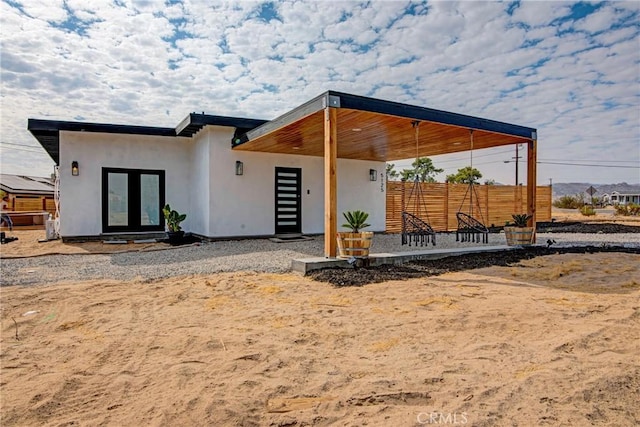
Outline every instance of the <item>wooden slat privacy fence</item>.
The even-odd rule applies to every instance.
[[[488,226],[504,226],[505,222],[513,220],[511,215],[515,213],[526,213],[527,207],[527,195],[526,186],[512,186],[476,185],[471,207],[467,184],[432,183],[420,183],[423,197],[423,204],[417,207],[415,203],[415,193],[410,197],[414,183],[388,181],[387,185],[386,202],[386,232],[401,232],[402,228],[401,214],[404,207],[407,212],[411,213],[428,222],[435,231],[455,231],[457,227],[456,213],[460,211],[467,213],[473,208],[473,216],[482,220]],[[550,186],[538,186],[536,197],[536,218],[538,222],[544,222],[551,221],[552,192]]]
[[[9,210],[19,212],[47,211],[53,215],[55,212],[55,202],[52,196],[38,196],[16,195],[9,195]]]

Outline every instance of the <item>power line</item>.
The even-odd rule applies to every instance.
[[[560,162],[553,162],[537,161],[536,164],[550,164],[554,165],[575,166],[593,167],[604,168],[612,168],[635,169],[640,169],[640,165],[636,166],[614,165],[587,164],[580,163]],[[490,161],[488,162],[474,163],[474,166],[479,166],[498,163],[505,163],[502,161]],[[444,167],[444,171],[457,169],[456,167]],[[506,163],[515,163],[515,161],[509,161]],[[526,161],[522,162],[526,164]]]
[[[474,154],[474,158],[488,157],[491,156],[506,154],[512,153],[512,149],[507,151],[502,151],[493,153],[485,154]],[[462,157],[454,159],[444,160],[438,161],[439,164],[443,163],[452,162],[463,161],[468,160],[468,156],[466,157]]]
[[[27,149],[25,148],[9,146],[10,147],[0,147],[0,148],[7,149],[15,150],[19,151],[23,151],[33,153],[42,154],[46,154],[42,151],[39,151]],[[34,146],[33,148],[35,148]]]
[[[588,164],[576,163],[553,162],[538,161],[537,163],[540,164],[566,165],[569,166],[586,166],[590,167],[613,168],[621,168],[640,169],[640,165],[636,166],[611,165]]]
[[[28,144],[20,144],[8,142],[2,141],[0,141],[0,144],[15,146],[33,148],[40,148],[37,146],[32,145]]]
[[[595,160],[579,159],[575,159],[573,161],[586,162],[590,162],[611,163],[637,163],[636,161],[630,160]],[[559,159],[551,159],[539,158],[538,161],[556,161]]]
[[[569,160],[559,159],[554,159],[538,158],[537,161],[538,164],[549,162],[548,164],[552,164],[571,165],[582,166],[582,164],[574,163],[568,163],[571,162],[587,162],[610,163],[628,163],[637,164],[637,161],[629,160],[605,160],[573,159]],[[434,159],[434,164],[440,164],[456,162],[463,162],[468,160],[468,157],[462,157],[443,160],[437,160],[436,158],[442,155],[430,156],[430,158]],[[505,154],[512,154],[512,150],[508,150],[504,151],[500,151],[486,154],[474,154],[474,159],[483,157],[487,157]],[[500,163],[505,161],[495,161],[491,162],[479,163],[480,164]],[[633,166],[619,166],[624,168],[635,167]],[[600,165],[593,165],[589,164],[584,166],[602,166]],[[554,162],[568,162],[566,163],[556,163]]]

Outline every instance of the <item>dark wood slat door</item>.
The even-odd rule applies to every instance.
[[[296,168],[275,167],[275,234],[301,233],[302,212],[301,207],[301,168]]]

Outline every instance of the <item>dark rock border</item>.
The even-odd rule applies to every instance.
[[[640,233],[640,226],[612,223],[598,223],[576,222],[538,222],[536,229],[538,233],[574,233],[597,234],[609,234],[632,233]]]
[[[339,287],[346,286],[359,286],[393,280],[403,280],[440,275],[445,273],[476,269],[492,266],[507,266],[515,264],[522,260],[543,256],[571,253],[577,254],[607,252],[619,252],[640,254],[640,247],[606,246],[582,246],[557,248],[540,246],[531,246],[506,251],[459,255],[436,260],[427,260],[408,263],[401,265],[390,265],[350,269],[338,268],[324,269],[310,272],[308,276],[316,281],[327,282]]]

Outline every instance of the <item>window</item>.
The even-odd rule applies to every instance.
[[[129,232],[160,231],[164,230],[164,219],[161,215],[165,200],[165,171],[159,170],[150,170],[102,168],[102,232]]]

